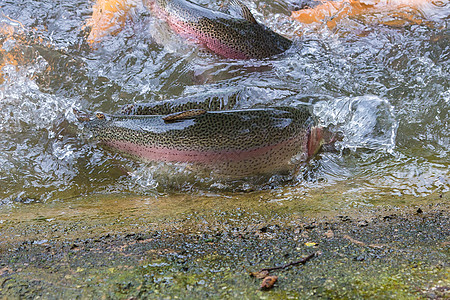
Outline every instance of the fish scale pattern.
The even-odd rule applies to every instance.
[[[306,159],[308,157],[310,133],[314,128],[314,121],[307,107],[294,108],[290,107],[279,108],[253,109],[209,112],[190,118],[178,120],[168,123],[164,121],[162,115],[111,115],[98,114],[89,121],[85,121],[86,127],[90,128],[94,138],[115,149],[140,158],[144,160],[189,163],[193,166],[227,177],[240,178],[253,175],[289,171],[292,167],[291,159],[299,154]]]
[[[261,59],[273,56],[281,53],[285,51],[292,45],[292,41],[274,32],[265,26],[245,19],[245,11],[242,18],[237,18],[225,13],[204,8],[186,0],[158,0],[156,4],[152,6],[158,16],[164,18],[175,31],[182,35],[193,39],[202,44],[214,52],[227,58],[238,59]]]
[[[105,115],[105,119],[96,117],[87,124],[96,139],[104,142],[123,141],[128,143],[162,148],[192,151],[244,151],[274,145],[284,141],[302,136],[307,143],[307,133],[313,122],[311,114],[307,108],[269,108],[267,109],[239,110],[231,111],[211,112],[192,118],[169,123],[164,122],[161,115],[133,115],[113,116]]]

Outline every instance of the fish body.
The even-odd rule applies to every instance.
[[[187,163],[231,177],[238,177],[292,170],[292,158],[301,156],[305,160],[316,153],[321,145],[321,128],[314,126],[314,120],[307,108],[268,108],[209,112],[196,110],[192,114],[183,112],[179,114],[172,115],[168,118],[161,115],[114,115],[98,114],[94,117],[78,116],[79,120],[91,131],[93,138],[110,147],[148,161],[158,161]]]
[[[148,0],[148,5],[153,12],[159,17],[166,20],[171,28],[179,34],[185,37],[190,38],[216,53],[227,58],[238,59],[260,59],[269,57],[286,51],[292,44],[290,40],[274,32],[265,26],[256,22],[248,9],[242,4],[236,0],[234,0],[232,4],[237,17],[218,11],[205,8],[186,0]]]

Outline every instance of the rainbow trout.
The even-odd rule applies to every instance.
[[[84,123],[91,133],[93,138],[110,147],[148,161],[156,161],[188,163],[221,175],[235,178],[253,175],[288,171],[293,168],[293,158],[303,162],[315,154],[322,145],[322,128],[314,126],[314,119],[307,108],[281,108],[254,109],[221,111],[208,111],[201,109],[195,109],[168,115],[110,115],[98,113],[94,116],[89,116],[80,112],[75,112],[80,122]]]
[[[249,9],[237,0],[232,0],[231,9],[235,16],[221,12],[212,10],[205,8],[186,0],[147,0],[147,4],[154,13],[160,18],[166,20],[170,27],[176,32],[184,37],[190,38],[214,52],[227,58],[238,59],[249,59],[253,58],[258,59],[266,58],[286,51],[293,44],[290,40],[274,32],[262,24],[257,23]]]

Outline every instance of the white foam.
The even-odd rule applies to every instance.
[[[376,96],[369,95],[367,96],[338,98],[326,101],[321,101],[314,105],[314,113],[320,118],[322,125],[327,126],[331,125],[343,133],[344,138],[340,145],[343,147],[355,150],[359,148],[363,148],[375,150],[384,150],[391,153],[395,147],[395,143],[398,124],[394,111],[393,106],[386,100]]]

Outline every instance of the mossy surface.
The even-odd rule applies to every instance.
[[[0,294],[5,298],[32,298],[41,297],[50,299],[71,298],[75,299],[100,298],[124,299],[129,298],[175,298],[186,299],[211,298],[255,299],[317,298],[336,299],[387,299],[444,298],[449,296],[450,287],[449,258],[450,208],[448,194],[422,199],[415,204],[407,206],[382,204],[377,206],[336,210],[307,210],[291,201],[283,205],[261,200],[261,195],[243,194],[227,202],[207,196],[201,206],[188,196],[160,200],[125,197],[94,197],[80,201],[35,204],[4,208],[0,216],[0,257]],[[270,272],[279,278],[273,289],[264,292],[259,289],[261,279],[252,278],[249,273],[268,267],[280,266],[297,261],[311,253],[319,254],[304,264]],[[248,195],[248,203],[240,201]],[[183,197],[186,201],[184,206],[180,206]]]

